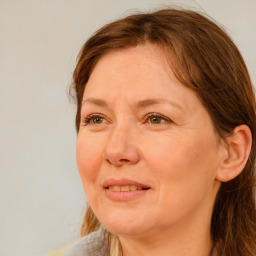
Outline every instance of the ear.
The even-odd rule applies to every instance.
[[[252,135],[250,129],[247,125],[241,125],[236,127],[233,131],[232,135],[226,138],[225,150],[222,155],[223,157],[221,161],[220,167],[217,172],[216,179],[220,181],[225,182],[232,180],[240,174],[244,168],[247,162],[250,153],[252,141]]]

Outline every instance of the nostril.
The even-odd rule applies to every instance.
[[[129,160],[127,159],[121,159],[118,161],[123,162],[129,162]]]
[[[106,158],[105,160],[108,164],[113,165],[121,166],[123,163],[128,163],[131,162],[127,159],[119,159],[119,160],[115,162],[110,160],[111,159]]]
[[[106,162],[111,165],[112,165],[112,164],[109,159],[106,159]]]

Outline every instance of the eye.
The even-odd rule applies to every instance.
[[[91,124],[94,125],[98,125],[104,123],[106,120],[105,119],[102,115],[98,114],[92,114],[90,115],[89,115],[83,119],[82,123],[85,125]]]
[[[150,113],[145,116],[144,120],[145,124],[146,122],[152,124],[159,124],[168,123],[172,123],[172,121],[168,118],[164,116],[157,113]]]

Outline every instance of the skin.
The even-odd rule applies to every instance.
[[[193,91],[183,86],[175,77],[165,59],[163,50],[158,46],[147,43],[132,48],[117,50],[109,53],[102,57],[96,65],[87,83],[83,98],[83,106],[81,112],[81,124],[77,140],[77,164],[87,198],[95,214],[103,225],[111,232],[118,235],[123,249],[124,256],[139,255],[166,255],[179,256],[186,255],[193,256],[208,255],[211,247],[210,228],[210,223],[214,201],[221,182],[215,178],[222,167],[223,158],[227,156],[226,150],[215,131],[209,115]],[[142,196],[130,201],[113,201],[106,197],[102,185],[104,181],[111,178],[120,179],[125,178],[149,185],[151,189]],[[154,104],[136,104],[146,99],[162,99]],[[83,121],[93,113],[101,114],[101,118],[93,117],[87,124]],[[147,117],[148,113],[157,113],[163,116],[159,118]],[[103,100],[105,105],[87,100],[92,98]]]

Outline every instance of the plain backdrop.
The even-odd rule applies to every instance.
[[[110,0],[0,0],[0,256],[36,256],[70,243],[79,238],[79,229],[85,209],[86,199],[80,182],[75,160],[75,151],[76,135],[74,123],[75,105],[69,102],[67,95],[67,89],[72,80],[72,72],[75,66],[78,51],[87,38],[98,28],[105,23],[138,10],[148,10],[174,4],[206,12],[218,22],[223,25],[239,47],[245,59],[253,81],[256,82],[256,0],[200,0],[196,1]]]

